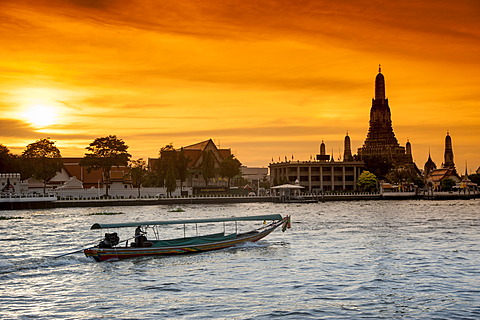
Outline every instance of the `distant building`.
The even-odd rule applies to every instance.
[[[466,167],[465,169],[465,173],[461,178],[461,182],[456,186],[465,191],[468,190],[473,191],[477,191],[478,189],[478,185],[470,180],[468,176],[468,171]]]
[[[448,132],[445,139],[444,161],[442,164],[442,168],[437,169],[436,165],[431,158],[430,153],[428,159],[424,167],[424,172],[425,178],[427,185],[434,189],[440,189],[442,181],[446,179],[452,179],[458,186],[462,180],[456,170],[454,160],[454,155],[453,151],[452,140]],[[464,180],[465,184],[469,181]]]
[[[427,178],[431,171],[437,169],[435,162],[431,159],[431,156],[429,152],[429,156],[427,161],[424,166],[424,174]]]
[[[295,184],[297,180],[299,185],[304,187],[305,191],[317,193],[324,191],[352,191],[357,189],[357,182],[358,178],[364,169],[364,162],[355,160],[349,155],[350,145],[350,139],[347,133],[345,140],[345,144],[344,157],[343,161],[336,162],[325,153],[325,145],[323,140],[320,147],[320,154],[316,156],[317,161],[289,161],[273,163],[269,164],[271,185],[273,186],[287,183]]]
[[[61,159],[63,163],[62,170],[55,175],[48,183],[49,187],[66,189],[91,188],[103,188],[105,184],[103,176],[102,169],[88,170],[88,168],[80,165],[80,161],[84,158],[76,157],[65,157]],[[126,189],[132,187],[132,182],[130,176],[130,169],[126,166],[113,166],[110,171],[110,188],[117,189]]]
[[[185,187],[190,187],[205,186],[205,182],[203,178],[202,168],[204,152],[209,152],[212,154],[214,162],[214,167],[218,169],[222,161],[229,156],[232,155],[231,149],[221,149],[216,146],[212,139],[211,139],[183,147],[177,149],[174,151],[178,154],[183,150],[185,157],[189,159],[187,167],[188,169],[188,174],[187,179],[184,184]],[[148,158],[148,168],[151,172],[157,170],[161,158]],[[225,180],[218,176],[217,174],[208,185],[214,186],[218,185],[227,186],[226,180]]]
[[[442,180],[449,179],[453,180],[456,184],[459,184],[462,180],[458,174],[455,169],[447,169],[441,168],[443,169],[438,169],[432,170],[426,180],[427,181],[427,185],[434,189],[435,190],[440,190],[442,184]]]
[[[28,182],[21,180],[21,176],[20,173],[0,173],[0,194],[24,194],[28,193]]]
[[[257,189],[261,182],[267,179],[268,175],[268,168],[260,167],[252,167],[242,166],[241,169],[241,176],[247,180],[250,185],[256,189]]]

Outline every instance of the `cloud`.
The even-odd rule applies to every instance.
[[[14,120],[8,119],[0,119],[0,138],[10,138],[14,137],[27,138],[32,138],[38,136],[38,133],[31,127],[25,123],[21,121]]]

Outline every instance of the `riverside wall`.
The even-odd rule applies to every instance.
[[[480,198],[480,193],[437,192],[433,193],[417,194],[414,192],[399,192],[397,193],[345,193],[319,194],[306,194],[293,198],[288,198],[277,196],[237,196],[224,195],[214,196],[164,197],[131,198],[117,197],[108,199],[94,198],[82,199],[76,198],[55,200],[51,201],[19,202],[0,201],[0,210],[39,209],[77,207],[96,207],[119,206],[169,205],[196,204],[216,204],[239,203],[258,203],[262,202],[283,203],[319,203],[331,201],[354,201],[377,200],[410,200],[414,199],[423,200],[464,200]]]
[[[464,200],[480,198],[480,194],[476,193],[464,194],[448,192],[437,192],[433,194],[417,194],[414,192],[401,192],[395,193],[357,193],[319,194],[309,194],[303,195],[297,199],[283,199],[278,196],[230,196],[226,195],[216,196],[202,196],[149,198],[143,199],[107,199],[85,200],[59,200],[51,203],[51,207],[57,208],[66,207],[93,207],[116,206],[162,205],[202,204],[253,203],[269,202],[274,203],[297,203],[338,201],[392,200],[453,200],[458,199]]]

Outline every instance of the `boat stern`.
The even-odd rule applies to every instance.
[[[95,248],[86,248],[88,249],[84,249],[83,251],[86,257],[88,257],[92,258],[98,262],[101,261],[101,260],[98,254],[98,250]]]

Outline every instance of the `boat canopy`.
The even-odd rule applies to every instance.
[[[225,217],[205,219],[199,219],[177,220],[155,221],[145,221],[122,223],[108,224],[100,223],[96,223],[92,225],[91,229],[100,229],[113,228],[132,227],[143,226],[160,225],[183,224],[208,223],[218,222],[237,221],[250,221],[273,220],[281,220],[282,216],[279,214],[271,214],[269,215],[248,216],[238,217]]]
[[[304,189],[305,187],[298,185],[286,184],[281,185],[272,187],[270,188],[272,189]]]

